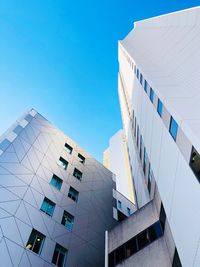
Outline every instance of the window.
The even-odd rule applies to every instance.
[[[159,219],[163,233],[164,233],[166,219],[166,215],[163,204],[161,202],[161,207],[160,212]]]
[[[121,209],[122,208],[122,204],[120,200],[118,200],[117,204],[118,202],[118,208]]]
[[[74,218],[75,217],[66,211],[64,211],[61,223],[63,225],[67,228],[67,230],[71,231],[73,226]]]
[[[134,72],[136,75],[136,64],[134,67]]]
[[[41,207],[40,210],[47,214],[47,215],[52,216],[54,211],[55,205],[55,203],[50,200],[49,199],[45,197],[44,199]]]
[[[115,264],[117,264],[121,262],[125,259],[125,246],[122,246],[116,249],[115,258],[115,262],[116,260]]]
[[[178,124],[177,123],[171,115],[170,126],[170,127],[169,131],[174,140],[175,142],[176,140],[178,128]]]
[[[160,222],[156,222],[156,223],[149,227],[148,230],[148,238],[150,242],[153,242],[154,241],[163,235]]]
[[[162,117],[162,113],[163,105],[160,99],[158,99],[157,110],[158,113],[160,117]]]
[[[137,148],[139,145],[139,126],[137,124],[137,139],[136,137],[137,141],[136,139],[137,143]]]
[[[56,188],[56,189],[60,190],[62,185],[62,181],[63,183],[62,179],[59,178],[59,177],[54,174],[51,180],[50,184]]]
[[[147,94],[148,85],[147,81],[145,79],[144,85],[144,89]]]
[[[68,163],[64,158],[60,157],[59,162],[58,161],[59,166],[61,166],[65,171],[67,169]]]
[[[67,153],[72,154],[73,148],[69,145],[66,143],[65,144],[65,151],[66,149]]]
[[[150,99],[153,104],[154,101],[154,92],[152,88],[150,88]]]
[[[175,249],[174,256],[173,260],[172,267],[182,267],[182,266],[178,253],[176,247]]]
[[[85,162],[85,157],[83,157],[79,152],[78,154],[78,158],[80,163],[84,164]]]
[[[138,80],[139,78],[139,69],[137,67],[137,73],[136,71],[137,75],[136,73]]]
[[[70,186],[68,194],[68,197],[72,199],[73,201],[77,202],[78,198],[79,192],[72,187]]]
[[[79,180],[81,180],[82,176],[82,172],[75,168],[73,174],[74,178],[75,177]]]
[[[127,213],[129,217],[131,215],[131,211],[130,208],[127,207]]]
[[[147,228],[146,230],[140,233],[137,237],[138,245],[139,249],[141,249],[148,245],[150,241],[149,238]]]
[[[143,164],[143,168],[144,176],[146,174],[146,170],[147,156],[146,149],[144,146],[144,151]]]
[[[139,151],[140,159],[142,159],[142,148],[143,144],[142,135],[140,135],[140,150]]]
[[[142,86],[143,78],[142,73],[140,73],[140,83]]]
[[[136,138],[136,129],[137,125],[136,127],[137,123],[136,118],[135,116],[134,130],[134,135]]]
[[[56,265],[56,266],[63,267],[65,265],[67,256],[67,249],[66,249],[60,245],[58,244],[56,244],[52,260],[52,263]]]
[[[190,166],[192,170],[196,176],[199,182],[200,182],[200,156],[199,154],[193,146],[192,149],[190,160]]]
[[[151,184],[153,172],[152,171],[151,165],[149,162],[149,166],[148,179],[148,189],[150,195],[151,189]]]
[[[31,233],[27,243],[26,248],[38,254],[42,253],[41,252],[42,247],[45,239],[45,236],[41,233],[38,231],[34,229],[33,229]]]
[[[138,248],[136,238],[133,238],[127,242],[126,245],[126,258],[127,258],[134,254],[138,251]]]

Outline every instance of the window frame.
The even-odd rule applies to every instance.
[[[178,132],[178,128],[179,128],[178,124],[175,119],[171,116],[170,120],[169,131],[170,134],[175,142],[176,142]],[[174,131],[175,129],[175,133]]]
[[[40,232],[38,231],[34,228],[33,228],[29,236],[28,240],[26,244],[26,249],[27,249],[33,252],[38,255],[40,255],[45,241],[46,236]],[[40,244],[39,247],[38,251],[37,253],[34,249],[36,245],[36,243],[38,240],[38,238],[41,238],[42,239]],[[30,247],[28,247],[31,243],[30,244],[31,240],[33,233],[35,233],[34,241],[33,242],[32,247],[28,248]]]
[[[154,103],[154,98],[155,94],[153,88],[151,86],[150,91],[150,96],[149,97],[151,102]]]
[[[63,180],[59,177],[56,175],[54,173],[50,182],[50,185],[54,187],[55,188],[60,191],[63,183]],[[52,182],[52,181],[56,181],[56,185]],[[57,185],[60,185],[58,188]]]
[[[52,201],[46,197],[44,197],[40,210],[44,213],[51,217],[52,217],[55,209],[56,204]],[[52,212],[50,213],[48,213],[48,209],[51,204],[52,208]],[[46,209],[46,210],[41,207],[45,204],[47,206]]]

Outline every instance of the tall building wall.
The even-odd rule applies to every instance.
[[[116,206],[116,201],[112,195],[116,186],[113,180],[113,174],[93,158],[73,141],[34,110],[30,110],[15,123],[0,139],[0,248],[1,266],[7,267],[14,266],[26,267],[31,266],[64,266],[75,267],[104,266],[104,239],[105,231],[110,229],[117,223],[113,218],[113,206]],[[59,161],[60,157],[64,159],[67,166]]]
[[[199,28],[200,18],[200,7],[158,17],[135,23],[134,28],[123,41],[119,42],[119,92],[122,115],[129,151],[130,160],[138,204],[140,208],[151,199],[149,185],[152,175],[155,179],[159,193],[165,210],[176,248],[183,267],[200,266],[200,249],[199,245],[200,233],[198,227],[200,220],[200,210],[198,204],[200,200],[198,175],[191,166],[192,162],[193,147],[200,152],[199,133],[200,111],[197,103],[199,96],[199,72],[198,74],[200,55],[198,49],[200,42]],[[198,158],[198,151],[194,156]]]

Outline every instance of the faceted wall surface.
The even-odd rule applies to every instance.
[[[59,244],[68,250],[67,260],[65,266],[74,267],[88,267],[92,266],[99,267],[104,266],[104,231],[112,228],[117,223],[113,218],[113,207],[115,204],[112,195],[112,189],[116,187],[113,178],[113,174],[110,172],[78,146],[75,142],[70,139],[38,113],[32,109],[16,122],[0,140],[0,257],[1,261],[0,266],[6,267],[15,266],[25,267],[32,266],[56,266],[51,263],[56,243]],[[45,235],[45,240],[40,255],[33,252],[26,248],[27,241],[33,228]],[[40,210],[44,197],[48,198],[55,203],[55,207],[52,218]],[[71,232],[61,223],[64,210],[68,212],[74,216],[74,222]],[[61,190],[57,189],[50,184],[53,174],[63,180]],[[70,185],[79,192],[77,203],[68,197],[68,192]],[[68,162],[67,171],[58,165],[58,161],[61,156]],[[74,168],[76,168],[83,173],[81,181],[73,176]],[[67,153],[64,147],[65,143],[69,144],[73,149],[72,154]],[[82,164],[78,159],[78,153],[85,157],[85,164]]]

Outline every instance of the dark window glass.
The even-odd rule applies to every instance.
[[[142,135],[140,135],[140,150],[139,151],[140,159],[142,159],[142,148],[143,144]]]
[[[190,166],[192,170],[196,176],[199,182],[200,182],[200,156],[196,149],[193,146],[192,148],[190,160]]]
[[[175,247],[175,251],[173,260],[172,267],[182,267],[182,266],[178,253],[176,248]]]
[[[145,79],[144,85],[144,89],[147,94],[148,87],[148,84],[146,80]]]
[[[115,252],[115,264],[117,264],[124,260],[125,258],[125,246],[120,246],[122,247],[117,248]]]
[[[154,101],[154,92],[152,88],[150,88],[150,99],[153,104]]]
[[[137,147],[139,147],[139,126],[137,124]]]
[[[161,226],[163,233],[164,233],[166,219],[166,215],[163,204],[161,203],[160,215],[159,218]]]
[[[139,69],[137,69],[137,77],[139,80]]]
[[[79,153],[78,154],[79,163],[80,161],[83,165],[85,162],[85,157],[84,157]]]
[[[139,249],[141,249],[148,245],[150,242],[148,234],[148,231],[146,230],[144,231],[138,235],[137,236],[138,245]]]
[[[114,267],[115,265],[115,252],[113,252],[109,254],[109,267]]]
[[[151,188],[151,184],[153,172],[152,171],[151,165],[149,162],[149,166],[148,179],[148,189],[150,195]]]
[[[176,141],[177,134],[178,128],[178,124],[177,123],[171,115],[170,126],[170,127],[169,131],[174,140]]]
[[[68,194],[68,197],[72,199],[73,201],[77,202],[78,198],[79,192],[72,187],[70,186]]]
[[[51,180],[50,184],[56,188],[56,189],[60,190],[62,185],[62,181],[63,183],[62,179],[59,178],[59,177],[54,174]]]
[[[56,244],[54,252],[52,259],[52,263],[59,267],[63,267],[65,265],[67,256],[67,249],[66,249],[60,245],[58,244]]]
[[[146,170],[147,156],[146,149],[144,146],[144,151],[143,164],[143,168],[144,176],[146,174]]]
[[[150,242],[152,242],[162,236],[163,234],[161,227],[161,226],[160,222],[158,222],[148,228],[148,237]]]
[[[82,178],[82,172],[75,168],[73,174],[73,176],[77,178],[79,180],[83,179]]]
[[[59,160],[58,164],[65,170],[67,169],[68,163],[64,158],[60,157]]]
[[[136,131],[137,127],[136,124],[137,126],[136,116],[135,118],[134,131],[134,135],[136,138]]]
[[[121,201],[118,200],[117,204],[118,202],[118,208],[121,209],[122,208],[122,204]]]
[[[65,149],[67,152],[67,153],[71,154],[73,150],[73,149],[69,144],[65,143]]]
[[[34,229],[33,229],[30,235],[29,239],[27,243],[26,248],[38,254],[40,254],[42,248],[43,242],[44,244],[45,236],[43,234],[38,231]]]
[[[45,197],[44,199],[41,207],[40,210],[47,214],[47,215],[52,216],[54,211],[55,205],[55,203],[50,200],[49,199]]]
[[[129,217],[131,215],[131,211],[130,208],[127,207],[127,213]]]
[[[74,220],[74,216],[69,213],[66,211],[64,211],[61,223],[62,224],[70,231],[71,231],[73,226]]]
[[[163,105],[160,99],[158,99],[157,107],[157,111],[160,116],[161,117],[162,117],[162,113]]]
[[[140,83],[142,86],[143,78],[142,73],[140,73]]]
[[[136,238],[133,238],[127,242],[125,247],[126,251],[125,250],[126,254],[126,258],[127,258],[134,254],[138,251],[137,243],[136,242]]]

